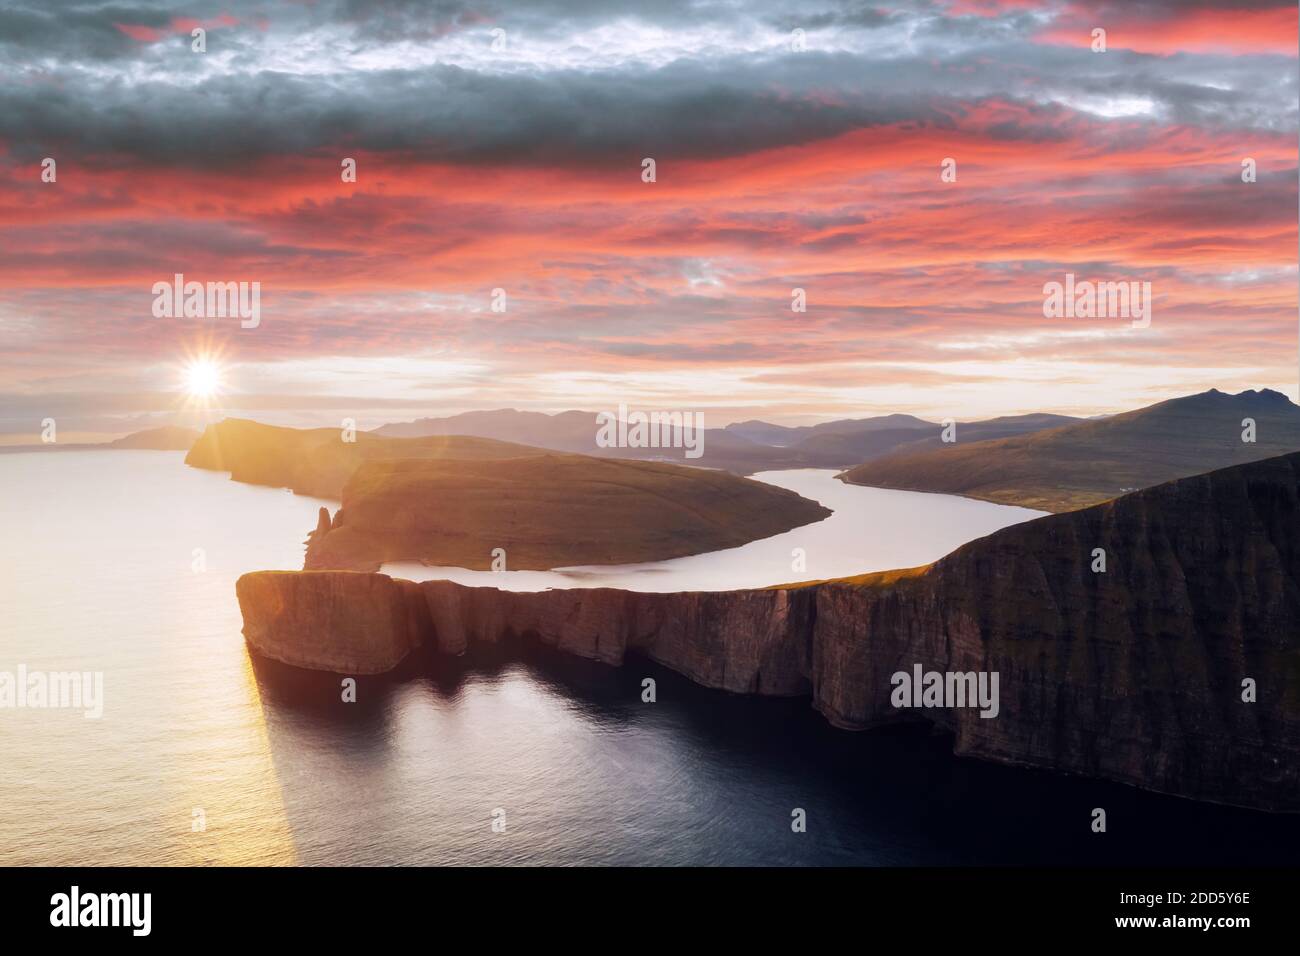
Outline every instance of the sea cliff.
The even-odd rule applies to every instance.
[[[1300,507],[1300,453],[1167,483],[1081,511],[1041,518],[971,542],[929,567],[759,590],[657,594],[601,589],[514,593],[436,581],[416,584],[373,574],[342,572],[259,572],[243,576],[237,586],[248,643],[256,652],[298,666],[347,673],[382,673],[422,643],[454,655],[472,643],[519,635],[614,665],[639,652],[706,686],[742,693],[810,696],[814,706],[837,726],[860,729],[900,720],[925,720],[952,733],[956,753],[1013,764],[1095,776],[1198,799],[1278,811],[1300,811]],[[919,664],[926,671],[999,673],[998,716],[985,719],[976,708],[897,709],[890,676]]]

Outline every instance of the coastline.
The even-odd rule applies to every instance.
[[[955,754],[1093,776],[1196,799],[1280,812],[1300,812],[1300,715],[1283,690],[1245,699],[1242,679],[1263,682],[1293,666],[1300,623],[1300,597],[1286,584],[1300,576],[1300,549],[1287,537],[1297,521],[1299,453],[1169,483],[1090,508],[1019,524],[967,544],[930,566],[812,584],[752,590],[651,593],[604,588],[518,592],[350,572],[252,572],[236,582],[249,647],[287,663],[342,673],[384,671],[419,646],[456,656],[472,645],[519,636],[618,667],[635,650],[707,687],[763,696],[811,696],[813,706],[837,726],[860,730],[896,721],[923,720],[952,734]],[[991,720],[966,707],[900,711],[891,698],[891,675],[917,665],[928,671],[1001,674],[1001,712]],[[1250,580],[1249,602],[1223,596],[1225,571]],[[1114,557],[1107,573],[1094,573],[1094,544]],[[1233,521],[1253,531],[1246,535],[1224,533]]]

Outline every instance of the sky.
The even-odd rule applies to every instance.
[[[165,2],[8,0],[0,10],[0,441],[30,440],[52,416],[64,435],[113,434],[192,415],[183,368],[197,356],[216,356],[221,391],[204,413],[307,425],[355,418],[361,427],[479,408],[702,410],[710,426],[752,417],[792,423],[900,412],[961,420],[1031,411],[1101,415],[1207,389],[1273,388],[1297,396],[1297,10],[1294,0],[918,0],[912,2],[612,0],[379,0]],[[154,285],[179,273],[192,282],[259,282],[260,321],[245,329],[237,317],[156,316]],[[1078,280],[1151,283],[1151,318],[1044,316],[1045,283]],[[356,182],[344,182],[343,160],[356,160]],[[206,51],[194,51],[194,28],[205,30]]]

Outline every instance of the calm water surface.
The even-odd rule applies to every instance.
[[[758,473],[756,479],[797,492],[830,508],[834,513],[824,520],[733,549],[654,563],[570,568],[547,571],[477,571],[404,562],[383,565],[384,572],[412,580],[445,579],[472,586],[488,586],[519,591],[582,587],[611,587],[642,591],[721,590],[760,587],[800,580],[813,580],[929,564],[962,544],[1044,513],[953,496],[851,486],[835,480],[835,470],[802,469]],[[797,553],[803,566],[795,566]]]
[[[832,730],[801,700],[754,700],[702,689],[655,665],[634,660],[620,670],[527,649],[456,661],[415,659],[401,676],[363,681],[357,705],[340,704],[337,679],[250,660],[232,584],[245,570],[301,567],[303,540],[322,502],[231,482],[225,475],[185,468],[179,452],[71,452],[0,455],[0,580],[4,580],[0,670],[103,671],[106,700],[100,721],[62,710],[0,710],[0,864],[390,863],[903,864],[1002,862],[1292,862],[1300,848],[1300,820],[1203,806],[1120,787],[952,759],[944,739],[916,731],[849,733]],[[882,504],[882,513],[859,515],[863,546],[896,529],[897,499],[836,484],[840,491]],[[819,575],[833,545],[807,530],[809,576]],[[949,534],[952,499],[925,497]],[[1089,812],[1106,806],[1111,832],[1090,834]],[[640,680],[658,679],[658,703],[640,703]],[[789,815],[796,806],[807,811],[808,833],[791,833]],[[492,833],[492,811],[505,810],[506,833]]]

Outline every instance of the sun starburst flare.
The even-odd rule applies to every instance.
[[[181,414],[199,421],[208,421],[222,413],[223,397],[230,388],[229,370],[220,347],[206,342],[186,350],[175,369]]]
[[[221,370],[214,360],[204,358],[191,361],[184,367],[184,380],[187,393],[191,398],[206,401],[216,397],[221,387]]]

